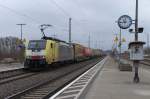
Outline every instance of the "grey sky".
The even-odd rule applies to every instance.
[[[68,40],[68,18],[72,16],[72,40],[75,42],[81,43],[82,44],[87,45],[89,32],[91,36],[91,43],[92,47],[101,47],[106,49],[110,49],[112,46],[113,42],[114,34],[118,33],[119,31],[117,24],[114,22],[122,15],[127,14],[134,18],[135,10],[135,0],[0,0],[0,13],[1,11],[0,20],[0,36],[10,36],[8,35],[20,37],[20,27],[15,24],[20,23],[24,23],[28,24],[23,28],[23,33],[24,31],[23,37],[29,39],[37,39],[41,38],[41,34],[39,28],[37,27],[41,24],[46,23],[51,24],[54,26],[46,30],[46,33],[48,36],[57,35],[57,37],[64,40]],[[139,0],[139,4],[140,8],[139,13],[139,25],[145,27],[145,30],[143,34],[140,34],[140,39],[146,41],[146,35],[150,30],[149,26],[150,20],[149,21],[150,16],[149,11],[150,13],[150,0]],[[133,40],[134,35],[127,32],[129,31],[125,30],[124,29],[122,34],[126,39],[127,41],[123,46],[124,49],[127,49],[127,45],[129,41]]]

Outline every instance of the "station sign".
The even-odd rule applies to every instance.
[[[130,59],[131,60],[144,60],[144,55],[143,46],[145,43],[146,42],[142,42],[138,41],[139,42],[131,42],[129,45]]]

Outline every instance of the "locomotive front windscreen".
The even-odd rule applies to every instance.
[[[46,40],[32,40],[29,42],[28,49],[35,49],[40,50],[45,49],[46,45]]]

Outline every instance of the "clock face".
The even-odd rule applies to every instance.
[[[125,15],[121,16],[118,20],[118,25],[121,29],[125,29],[129,28],[132,24],[132,18],[131,17],[127,15]]]

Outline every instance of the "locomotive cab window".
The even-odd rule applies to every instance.
[[[46,45],[46,41],[44,40],[32,40],[29,42],[28,49],[36,49],[41,50],[45,49]]]

